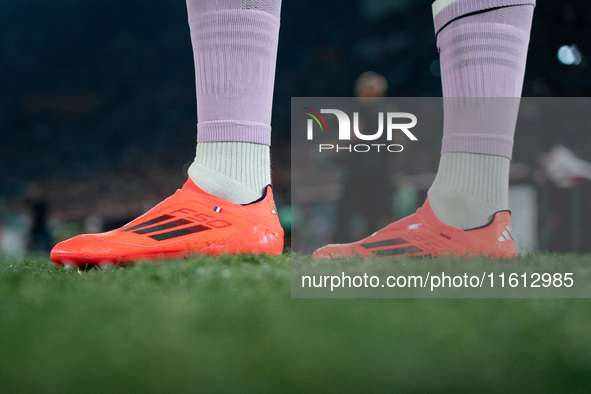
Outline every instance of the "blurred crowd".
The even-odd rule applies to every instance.
[[[0,87],[0,127],[4,139],[0,147],[0,231],[1,249],[10,253],[22,253],[26,250],[46,250],[52,243],[79,232],[109,229],[136,216],[180,187],[186,178],[186,168],[194,154],[196,120],[193,59],[184,1],[164,2],[153,0],[63,0],[55,1],[9,0],[0,4]],[[273,117],[273,178],[283,222],[289,226],[294,217],[289,209],[291,199],[290,142],[290,97],[333,96],[353,96],[356,77],[366,70],[378,70],[388,82],[385,96],[441,96],[438,59],[429,3],[406,0],[322,0],[284,1],[278,58]],[[591,8],[585,1],[567,0],[560,2],[539,2],[534,19],[524,96],[591,96],[591,73],[586,60],[575,66],[566,66],[556,59],[560,46],[576,44],[583,55],[591,53]],[[416,184],[437,165],[438,139],[419,152],[425,165],[411,174]],[[411,186],[406,172],[393,171],[392,184]],[[573,144],[577,155],[590,160],[586,146]],[[525,155],[536,158],[544,151],[537,147]],[[343,178],[331,180],[339,187],[344,187]]]

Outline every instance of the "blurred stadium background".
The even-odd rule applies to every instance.
[[[128,221],[170,194],[185,181],[187,166],[194,156],[196,113],[193,59],[184,1],[165,2],[152,0],[3,0],[0,4],[0,128],[3,139],[0,150],[0,253],[19,256],[30,250],[46,250],[54,242],[83,231],[107,230]],[[389,83],[388,96],[441,96],[438,60],[429,1],[405,0],[284,0],[282,14],[273,117],[273,174],[279,209],[287,227],[291,226],[290,203],[290,97],[315,96],[352,96],[355,78],[364,71],[375,70],[385,75]],[[539,1],[535,14],[523,96],[591,97],[591,72],[587,59],[591,54],[591,6],[587,0]],[[540,137],[531,129],[529,134],[518,135],[520,161],[525,165],[518,182],[533,187],[537,209],[535,250],[591,252],[591,215],[588,204],[591,188],[588,182],[553,182],[536,172],[541,156],[560,143],[581,159],[591,161],[589,137],[579,141],[561,136],[561,131]],[[406,175],[420,183],[421,176],[436,171],[436,159],[431,166]],[[439,145],[435,140],[424,154],[437,158]],[[571,130],[569,136],[589,134],[589,129]]]

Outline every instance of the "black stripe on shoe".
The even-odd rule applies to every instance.
[[[203,225],[198,225],[186,228],[172,231],[153,235],[148,236],[158,241],[166,240],[179,237],[204,231],[208,230],[211,228]]]
[[[384,257],[389,257],[402,255],[420,252],[422,251],[422,249],[412,246],[410,247],[405,247],[401,248],[389,249],[374,251],[373,254],[377,256]]]
[[[145,234],[173,228],[193,223],[194,222],[184,219],[179,219],[174,221],[165,223],[163,224],[145,228],[135,231],[134,232],[134,233],[141,234]]]
[[[153,219],[126,229],[122,230],[119,231],[124,232],[135,230],[140,228],[158,223],[174,218],[176,216],[168,215],[163,215],[161,216]]]
[[[408,243],[407,241],[401,238],[395,238],[397,239],[393,239],[376,242],[370,243],[361,244],[362,247],[366,249],[378,248],[381,247],[397,245]]]

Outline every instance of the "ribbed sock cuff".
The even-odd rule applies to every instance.
[[[458,18],[482,11],[503,7],[521,5],[530,5],[535,6],[536,0],[435,0],[432,4],[433,17],[436,35],[447,25]]]
[[[209,142],[240,142],[258,144],[270,146],[271,142],[271,126],[261,123],[242,121],[214,121],[210,122],[202,122],[198,124],[198,143]]]

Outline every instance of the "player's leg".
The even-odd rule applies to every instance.
[[[280,0],[186,0],[195,59],[198,115],[198,141],[196,157],[189,171],[189,178],[183,188],[145,214],[119,229],[104,233],[78,236],[59,244],[52,250],[51,257],[56,264],[77,266],[132,262],[142,259],[155,259],[190,255],[197,253],[213,254],[234,253],[280,253],[283,245],[283,233],[275,211],[270,181],[269,149],[271,133],[270,121],[279,26]]]
[[[195,63],[198,116],[198,141],[195,160],[189,170],[189,177],[208,193],[244,205],[259,198],[270,181],[270,161],[269,148],[271,137],[271,116],[281,0],[187,0]]]
[[[468,229],[485,225],[495,212],[508,209],[509,164],[511,157],[519,101],[510,99],[521,96],[534,3],[534,0],[457,0],[453,2],[437,0],[433,4],[434,18],[440,56],[443,92],[445,98],[444,129],[441,159],[436,179],[429,191],[429,200],[432,208],[438,218],[447,224],[463,229]]]
[[[443,91],[445,99],[442,155],[436,179],[429,191],[429,197],[424,206],[414,214],[390,225],[362,241],[350,244],[325,246],[314,253],[314,257],[323,258],[355,254],[392,256],[411,255],[477,254],[508,257],[516,254],[508,210],[508,190],[509,170],[518,106],[518,98],[521,94],[532,17],[535,0],[437,0],[432,3],[438,46],[440,50]]]

